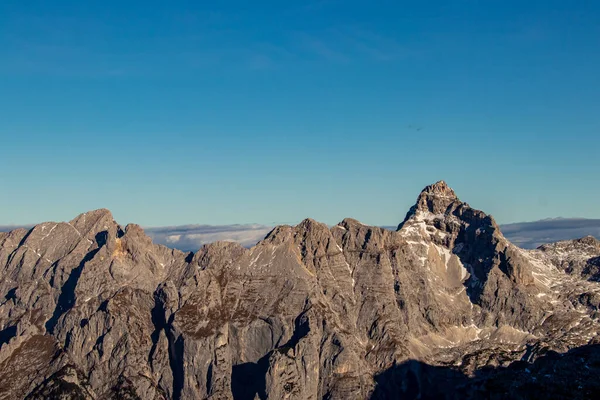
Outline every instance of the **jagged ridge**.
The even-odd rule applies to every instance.
[[[68,223],[43,223],[31,229],[0,234],[0,391],[0,398],[50,397],[71,393],[82,398],[180,399],[184,398],[243,399],[265,398],[334,399],[381,397],[405,385],[388,385],[390,379],[408,379],[403,375],[385,373],[411,360],[438,366],[451,366],[467,376],[484,366],[507,365],[522,358],[532,362],[549,350],[563,351],[595,343],[598,324],[597,246],[588,239],[568,245],[559,244],[534,251],[520,250],[505,239],[493,218],[461,201],[443,180],[425,188],[396,232],[364,225],[350,218],[331,228],[308,218],[296,226],[278,226],[251,250],[232,243],[216,242],[195,253],[186,253],[153,244],[138,225],[119,226],[107,209],[84,213]],[[567,267],[556,259],[558,253],[579,259]]]

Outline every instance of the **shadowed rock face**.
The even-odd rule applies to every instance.
[[[443,181],[426,187],[395,232],[346,219],[333,227],[308,219],[296,226],[278,226],[251,249],[225,241],[204,246],[196,253],[186,253],[153,244],[138,225],[119,226],[107,209],[84,213],[68,223],[47,223],[0,234],[0,399],[39,398],[114,399],[354,399],[407,397],[477,398],[496,387],[500,391],[548,380],[548,354],[569,352],[566,360],[585,359],[581,367],[597,373],[595,345],[599,328],[600,287],[597,282],[600,248],[591,238],[549,245],[533,251],[520,250],[505,239],[492,217],[463,203]],[[595,390],[588,379],[577,385],[585,390]],[[564,362],[556,368],[567,370],[571,364]]]

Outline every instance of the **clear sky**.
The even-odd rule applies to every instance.
[[[307,216],[332,224],[350,216],[370,224],[393,225],[401,220],[423,186],[443,178],[470,204],[493,214],[502,223],[561,216],[600,217],[600,2],[595,0],[377,1],[187,1],[1,0],[0,5],[0,225],[67,219],[90,209],[109,207],[118,221],[152,225],[296,222]]]

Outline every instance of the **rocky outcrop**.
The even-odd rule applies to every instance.
[[[546,254],[550,262],[558,268],[568,274],[575,275],[584,279],[595,281],[600,281],[600,275],[600,241],[592,236],[588,236],[580,239],[564,241],[540,246],[538,249]]]
[[[107,209],[84,213],[68,223],[43,223],[28,230],[20,229],[0,235],[0,399],[36,398],[129,399],[347,399],[388,398],[392,395],[431,395],[431,379],[459,380],[476,398],[484,371],[497,370],[499,374],[485,373],[485,385],[503,381],[514,366],[541,363],[549,351],[564,352],[596,342],[600,293],[595,262],[600,254],[598,243],[587,238],[577,242],[552,244],[533,251],[522,250],[506,240],[492,217],[463,203],[443,181],[425,188],[396,231],[367,226],[348,218],[333,227],[308,219],[296,226],[278,226],[251,249],[223,241],[204,246],[196,253],[186,253],[153,244],[138,225],[119,226]],[[438,385],[439,395],[461,397],[448,386]]]

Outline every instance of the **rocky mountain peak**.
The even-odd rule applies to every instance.
[[[600,241],[593,236],[589,235],[577,240],[580,243],[591,246],[600,247]]]
[[[71,219],[70,224],[76,225],[82,223],[94,221],[104,220],[109,221],[114,221],[114,218],[110,210],[103,208],[98,209],[86,212],[80,214],[72,220]]]
[[[452,188],[444,181],[441,180],[433,184],[426,186],[421,192],[417,198],[416,202],[409,210],[403,222],[398,227],[399,231],[407,221],[420,215],[421,216],[429,214],[438,216],[449,213],[452,205],[456,205],[456,208],[461,205],[468,206],[467,204],[460,201]]]
[[[418,197],[416,202],[398,228],[399,233],[409,242],[419,244],[419,248],[426,248],[418,243],[433,244],[441,252],[447,251],[458,256],[462,264],[470,272],[466,290],[471,301],[479,303],[492,295],[484,293],[486,286],[491,287],[507,278],[518,285],[530,285],[534,280],[527,263],[515,249],[510,248],[510,244],[502,234],[497,224],[491,216],[473,208],[466,203],[459,200],[454,191],[442,180],[425,188]],[[503,311],[500,306],[495,312],[502,313]],[[427,257],[426,253],[421,253],[420,257]],[[493,283],[486,285],[490,278]],[[523,313],[528,308],[523,306]]]
[[[449,205],[459,200],[453,189],[448,186],[445,181],[442,180],[432,185],[427,186],[420,194],[417,200],[416,207],[417,210],[430,212],[436,214],[444,213]]]
[[[441,197],[451,197],[456,199],[457,197],[454,191],[443,179],[433,184],[429,185],[422,190],[421,195],[425,194],[429,194],[434,195]]]
[[[80,236],[92,240],[94,240],[95,235],[102,232],[110,233],[110,236],[115,236],[121,229],[116,222],[111,212],[107,209],[99,209],[87,212],[86,212],[79,215],[67,224],[73,227],[78,232]]]

